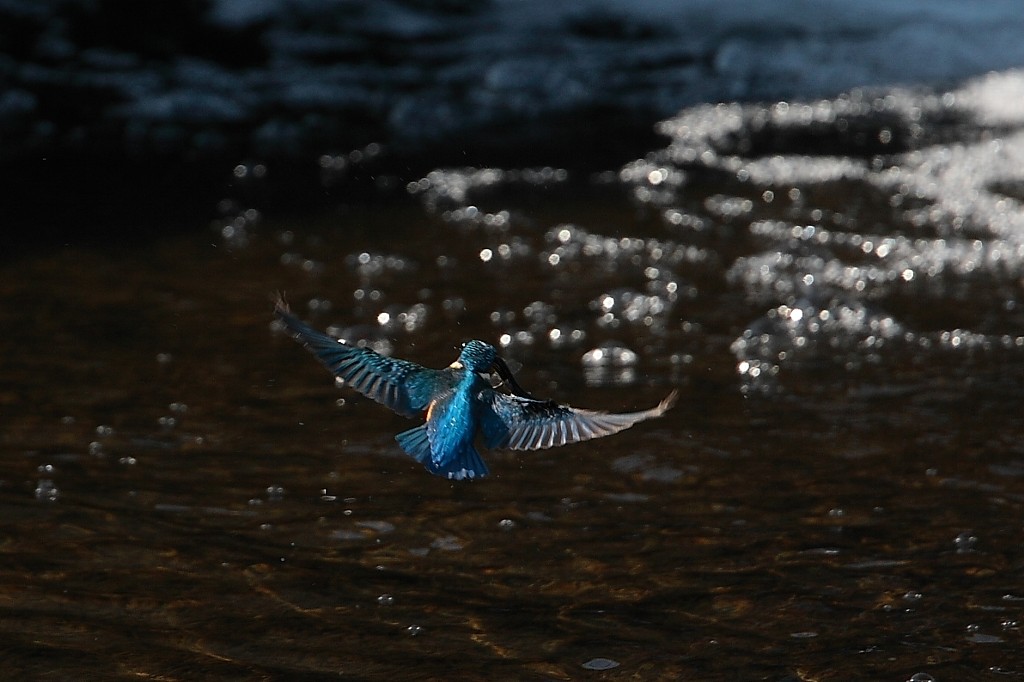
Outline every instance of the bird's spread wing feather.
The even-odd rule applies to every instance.
[[[286,305],[279,302],[275,311],[277,316],[293,336],[311,352],[332,372],[348,386],[404,416],[413,417],[426,408],[434,387],[443,380],[443,370],[429,369],[408,361],[386,357],[366,348],[351,345],[333,338],[310,327],[291,314]]]
[[[672,391],[659,405],[647,410],[629,413],[610,413],[580,409],[547,401],[500,393],[490,389],[484,389],[479,396],[484,405],[482,425],[488,447],[522,450],[532,450],[559,446],[614,434],[645,420],[661,416],[674,405],[678,391]]]

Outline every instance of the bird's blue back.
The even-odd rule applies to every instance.
[[[460,457],[467,447],[472,448],[473,441],[479,426],[479,414],[481,406],[475,397],[486,384],[473,373],[462,370],[455,370],[460,382],[453,388],[438,395],[429,405],[426,425],[431,447],[433,461],[441,467]]]

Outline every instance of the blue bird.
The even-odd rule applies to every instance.
[[[285,301],[279,299],[274,312],[290,333],[346,385],[406,417],[416,417],[425,412],[425,423],[395,436],[401,448],[434,474],[457,480],[486,476],[490,471],[473,444],[479,430],[488,448],[534,450],[584,441],[617,433],[645,420],[663,415],[677,400],[675,389],[658,405],[648,410],[616,414],[575,408],[548,400],[538,400],[521,388],[493,346],[475,339],[464,344],[457,360],[444,369],[430,369],[408,361],[386,357],[369,349],[351,345],[315,330],[291,314]],[[495,371],[511,393],[495,391],[488,377]]]

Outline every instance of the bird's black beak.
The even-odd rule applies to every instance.
[[[522,388],[516,381],[511,371],[505,362],[500,357],[496,357],[491,368],[501,377],[503,383],[507,385],[512,394],[521,397],[533,400],[537,400],[533,396]]]

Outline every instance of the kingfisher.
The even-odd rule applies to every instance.
[[[481,478],[490,472],[473,444],[479,431],[488,449],[535,450],[569,444],[615,434],[645,420],[661,416],[674,405],[678,394],[674,390],[654,408],[630,413],[610,413],[576,408],[549,400],[538,399],[521,388],[493,345],[475,339],[463,344],[458,358],[445,369],[433,369],[405,360],[388,357],[364,347],[355,346],[314,329],[294,316],[283,299],[278,299],[274,313],[290,334],[346,385],[403,416],[414,418],[424,414],[426,422],[395,436],[400,447],[433,474],[456,480]],[[490,378],[495,372],[501,380],[497,387],[492,386]],[[509,392],[495,390],[504,386]]]

